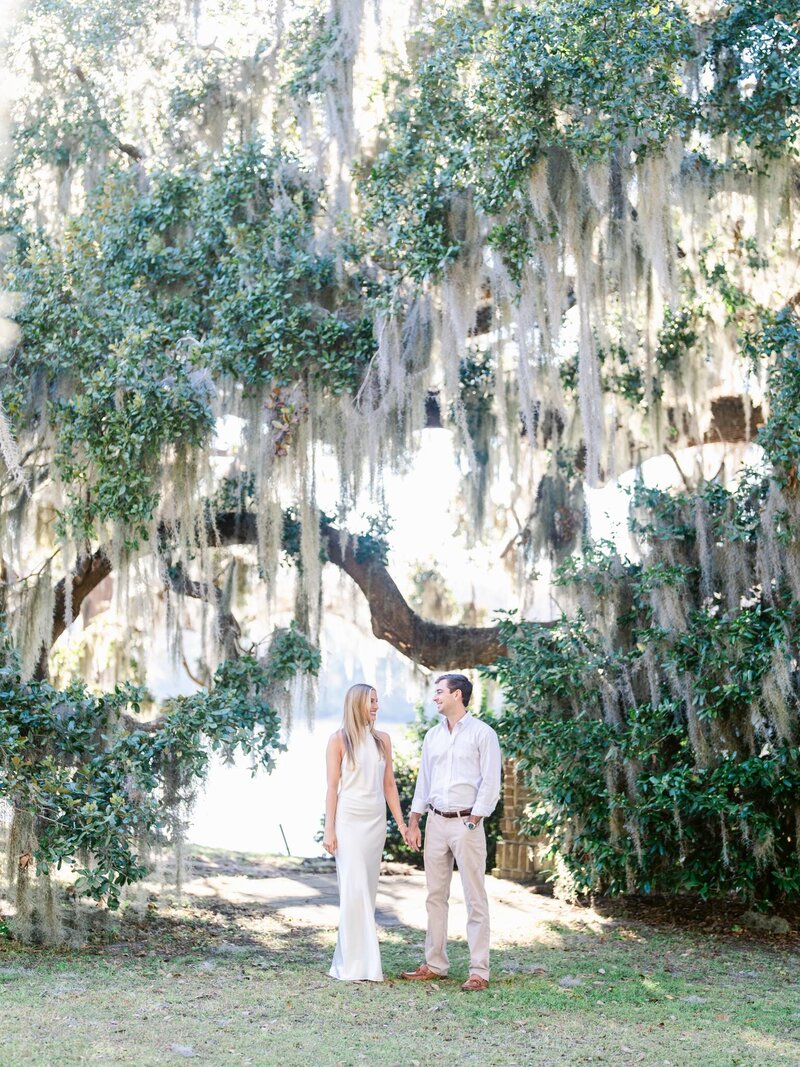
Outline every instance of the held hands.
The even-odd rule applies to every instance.
[[[410,849],[420,851],[422,844],[421,831],[419,825],[406,827],[403,836],[406,844]]]

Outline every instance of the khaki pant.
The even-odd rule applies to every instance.
[[[426,964],[440,975],[448,974],[449,962],[447,951],[448,903],[454,860],[458,863],[468,915],[467,936],[470,954],[470,972],[488,980],[490,935],[488,900],[485,887],[486,842],[483,821],[473,831],[467,828],[465,818],[444,818],[430,811],[425,822],[424,861],[428,895],[426,900],[428,920],[425,948]]]

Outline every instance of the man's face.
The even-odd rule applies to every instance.
[[[439,712],[445,716],[454,711],[460,706],[459,702],[460,690],[455,690],[452,694],[445,681],[435,683],[435,687],[433,700]]]

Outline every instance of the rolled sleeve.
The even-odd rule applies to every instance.
[[[494,730],[489,728],[481,731],[481,735],[477,740],[481,773],[481,782],[472,810],[473,815],[485,818],[489,817],[495,809],[500,796],[502,759],[499,741]]]

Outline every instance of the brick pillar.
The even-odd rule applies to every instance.
[[[523,777],[513,760],[507,758],[504,768],[503,817],[500,824],[500,836],[497,842],[496,865],[492,872],[494,876],[522,882],[542,880],[548,868],[537,859],[543,846],[547,843],[545,838],[532,838],[521,835],[519,824],[525,807],[533,797],[524,782]]]

